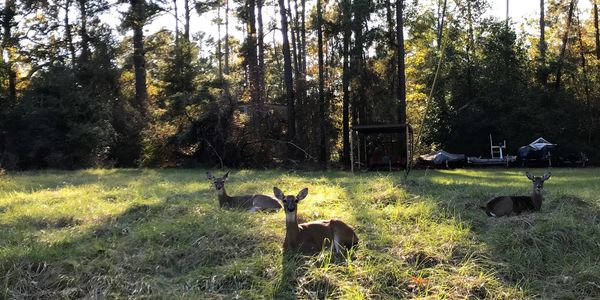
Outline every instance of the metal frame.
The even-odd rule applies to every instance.
[[[411,125],[407,123],[408,124],[396,124],[374,125],[355,125],[350,128],[350,149],[351,171],[353,174],[355,169],[354,140],[354,133],[356,135],[358,146],[358,164],[360,170],[361,159],[360,138],[361,132],[363,135],[374,134],[379,134],[402,133],[405,135],[406,161],[405,169],[408,174],[412,166],[412,158],[410,145],[414,143],[413,132]],[[364,154],[366,160],[367,151],[365,144]],[[389,168],[391,172],[391,163],[390,161]]]

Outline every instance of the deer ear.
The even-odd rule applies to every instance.
[[[223,179],[224,180],[226,181],[228,178],[229,171],[222,177]]]
[[[308,188],[305,188],[301,190],[296,197],[296,200],[299,201],[303,199],[307,196],[308,192]]]
[[[548,172],[543,175],[543,179],[544,181],[549,179],[551,176],[552,175],[551,172]]]
[[[535,181],[535,179],[531,173],[527,172],[525,173],[527,177],[527,178],[531,180],[531,181]]]
[[[207,176],[209,180],[213,180],[214,178],[214,177],[210,172],[206,172]]]
[[[279,188],[275,187],[274,186],[273,190],[275,197],[280,200],[283,201],[285,197],[283,193]]]

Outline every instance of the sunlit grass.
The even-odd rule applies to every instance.
[[[541,212],[500,219],[488,219],[478,207],[491,197],[506,194],[529,194],[531,186],[523,174],[524,170],[498,169],[414,171],[407,180],[401,173],[379,173],[311,172],[232,170],[226,187],[229,194],[271,193],[275,185],[288,194],[294,194],[304,187],[309,187],[309,196],[299,204],[299,216],[302,221],[338,218],[354,227],[361,240],[360,248],[342,257],[325,252],[309,257],[283,255],[282,249],[285,227],[283,213],[253,213],[220,209],[204,170],[95,169],[78,171],[49,171],[9,173],[0,178],[0,298],[156,297],[161,298],[341,298],[345,299],[434,298],[571,298],[600,297],[600,169],[554,169],[552,178],[546,183],[546,199]],[[217,177],[224,172],[212,170]]]

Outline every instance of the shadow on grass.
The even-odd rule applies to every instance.
[[[600,298],[600,270],[598,258],[600,254],[600,211],[597,203],[592,203],[593,199],[580,198],[578,188],[574,189],[569,186],[574,182],[581,188],[595,188],[591,183],[598,178],[577,178],[577,174],[569,170],[563,171],[553,170],[553,176],[545,185],[546,196],[540,212],[522,214],[518,216],[498,218],[488,218],[479,207],[495,196],[504,195],[528,195],[531,191],[531,183],[522,175],[523,171],[502,171],[488,170],[484,180],[511,183],[507,186],[497,185],[484,187],[463,182],[471,175],[432,171],[429,175],[405,182],[399,185],[410,193],[420,195],[423,201],[434,203],[437,212],[442,218],[458,220],[467,227],[476,241],[487,246],[486,263],[503,281],[521,288],[530,296],[536,296],[544,298]],[[446,178],[442,184],[436,179],[440,177]]]
[[[85,222],[71,216],[59,217],[54,219],[22,217],[8,224],[0,224],[0,230],[6,243],[1,247],[0,276],[0,298],[62,298],[140,296],[168,297],[168,295],[211,295],[218,297],[251,288],[253,275],[235,270],[237,261],[252,260],[263,243],[269,240],[269,236],[260,237],[247,229],[257,226],[256,216],[245,212],[227,211],[192,205],[185,206],[171,202],[163,202],[152,205],[142,204],[134,205],[122,213],[96,220],[89,226],[80,227]]]

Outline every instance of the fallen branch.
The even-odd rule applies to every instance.
[[[311,156],[309,153],[299,146],[294,143],[290,141],[284,141],[272,139],[265,139],[269,141],[282,143],[291,145],[303,152],[306,158],[313,161],[317,161],[315,157]]]
[[[224,166],[222,158],[218,153],[212,144],[206,139],[202,138],[202,140],[204,140],[213,151],[218,158],[220,162],[221,170],[225,169],[224,168]]]

